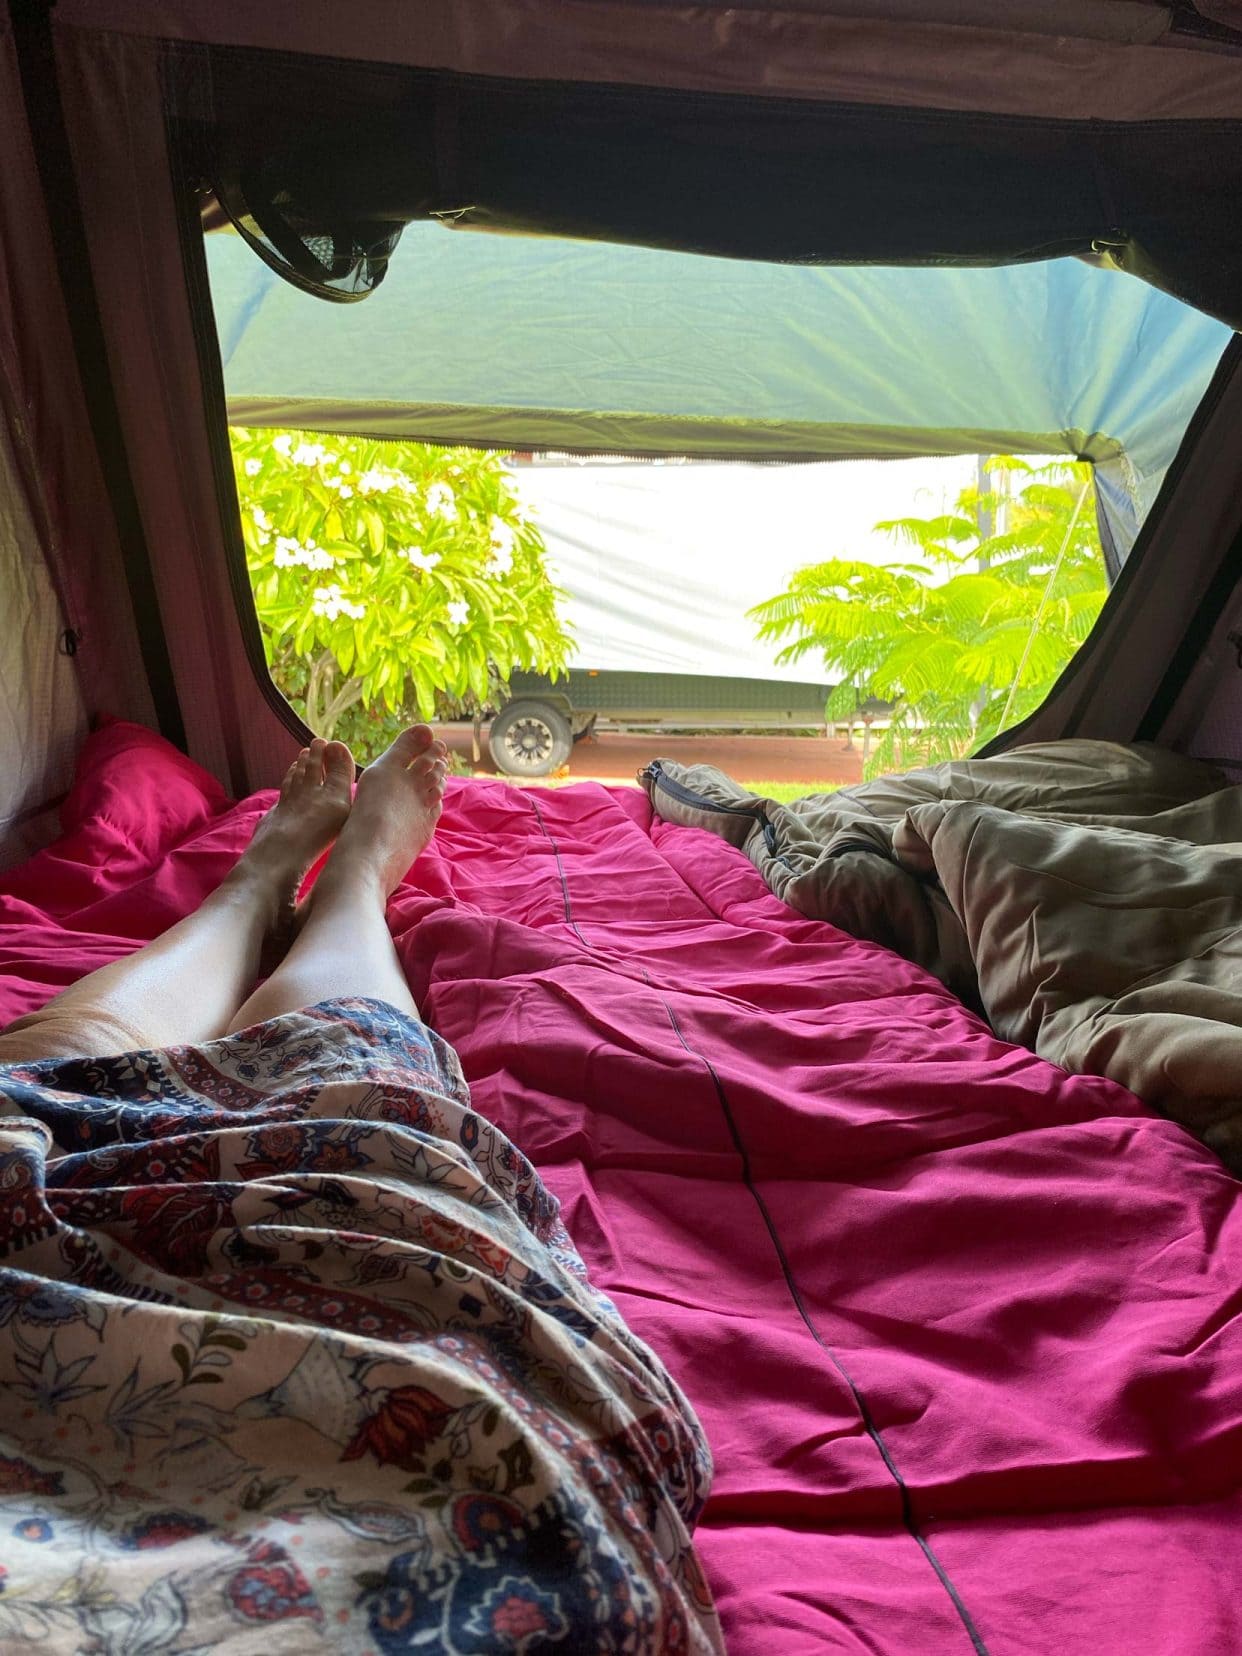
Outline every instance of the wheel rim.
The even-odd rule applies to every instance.
[[[518,768],[533,769],[551,760],[554,744],[554,736],[550,727],[536,716],[525,715],[512,723],[503,733],[503,742],[506,754]]]

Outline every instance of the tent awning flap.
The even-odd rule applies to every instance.
[[[229,234],[206,238],[230,416],[239,424],[281,425],[507,448],[777,459],[886,457],[998,451],[1067,453],[1110,465],[1109,513],[1120,546],[1128,548],[1230,335],[1228,328],[1125,276],[1069,259],[997,269],[829,269],[749,263],[603,244],[457,234],[426,224],[411,227],[387,282],[362,306],[324,307],[282,283]]]

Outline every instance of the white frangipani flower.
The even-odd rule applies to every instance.
[[[244,470],[247,476],[253,477],[257,475],[261,469],[261,462],[257,459],[251,458],[244,461]]]
[[[262,506],[257,505],[252,508],[251,515],[256,527],[262,530],[270,530],[272,526]]]
[[[487,568],[488,573],[503,576],[511,572],[514,561],[513,551],[516,541],[516,536],[510,525],[500,519],[493,517],[490,521],[490,543],[492,550],[492,556]]]
[[[435,552],[427,552],[420,547],[407,547],[400,550],[400,555],[405,557],[410,563],[423,572],[428,573],[434,569],[442,560],[440,554]]]
[[[334,622],[341,613],[353,619],[360,619],[367,613],[365,604],[355,603],[344,596],[338,583],[333,583],[329,586],[316,588],[312,605],[312,612]]]
[[[446,483],[438,482],[432,484],[426,494],[426,508],[429,513],[439,516],[446,521],[456,522],[458,514],[456,500],[453,490]]]
[[[315,467],[328,458],[328,451],[324,445],[319,443],[301,443],[292,454],[292,459],[295,464],[308,467]]]
[[[272,448],[283,457],[289,458],[293,445],[293,438],[288,434],[281,434],[272,440]]]
[[[315,542],[311,541],[303,548],[304,560],[307,566],[312,569],[325,571],[335,568],[337,561],[333,555],[324,549],[318,547]]]
[[[278,536],[273,561],[278,568],[302,566],[315,570],[325,571],[335,568],[337,560],[332,554],[319,547],[313,539],[304,545],[292,537]]]
[[[449,602],[447,607],[449,620],[453,626],[458,627],[465,625],[471,612],[468,602],[464,600]]]
[[[489,527],[489,535],[490,543],[497,554],[511,554],[515,545],[516,537],[512,527],[503,520],[496,517],[491,517]]]

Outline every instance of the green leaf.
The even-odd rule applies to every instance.
[[[364,525],[373,554],[378,558],[383,552],[386,541],[386,531],[383,519],[375,507],[368,505],[362,507],[360,514]]]
[[[435,714],[435,686],[421,668],[415,668],[410,677],[410,681],[413,688],[417,710],[420,718],[429,721]]]

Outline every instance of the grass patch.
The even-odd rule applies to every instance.
[[[836,783],[754,781],[734,777],[738,785],[750,792],[781,803],[790,803],[808,795],[834,793],[846,784]],[[503,776],[483,778],[487,780],[497,780],[522,788],[558,788],[573,785],[590,779],[565,775],[526,779]],[[467,767],[461,774],[472,774]]]
[[[843,784],[836,783],[756,781],[739,779],[739,785],[751,792],[782,803],[789,803],[812,794],[836,793]]]

